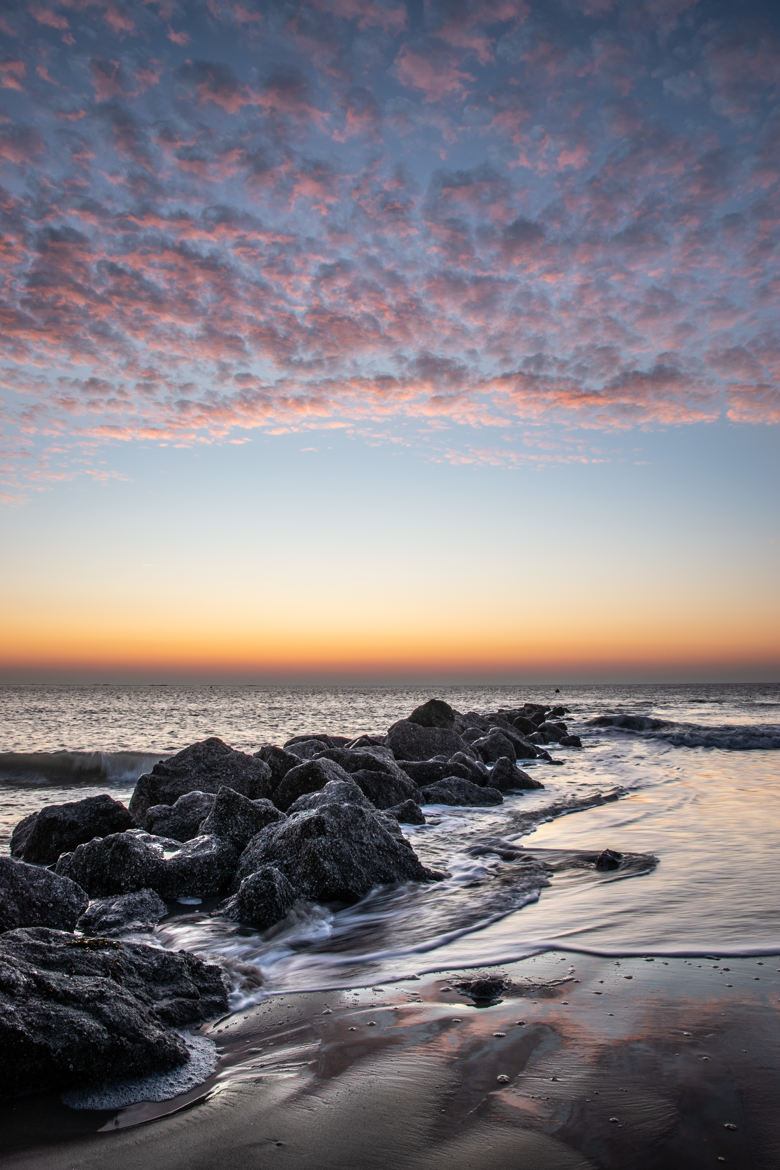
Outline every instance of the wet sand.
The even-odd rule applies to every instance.
[[[776,1170],[780,1165],[780,965],[778,958],[610,959],[551,953],[498,968],[459,972],[355,991],[280,996],[204,1029],[220,1046],[223,1062],[214,1078],[182,1099],[153,1106],[138,1105],[116,1114],[76,1114],[50,1100],[20,1102],[0,1111],[5,1167],[33,1170],[149,1170],[222,1170],[264,1168],[456,1170],[694,1170],[721,1165],[740,1170]],[[456,984],[477,974],[502,975],[511,982],[500,1003],[478,1007]]]

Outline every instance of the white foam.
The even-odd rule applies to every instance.
[[[202,1036],[179,1032],[190,1054],[187,1063],[169,1072],[142,1077],[130,1078],[67,1091],[61,1098],[64,1104],[75,1110],[114,1110],[144,1101],[158,1102],[170,1099],[195,1087],[207,1079],[214,1071],[218,1062],[217,1048],[214,1042]]]

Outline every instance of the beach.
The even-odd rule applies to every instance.
[[[118,1114],[75,1114],[54,1102],[22,1101],[3,1110],[4,1164],[10,1168],[139,1170],[153,1163],[174,1170],[209,1170],[213,1167],[408,1168],[596,1170],[726,1166],[746,1170],[774,1170],[780,1162],[780,1018],[780,975],[775,958],[611,959],[551,952],[503,967],[455,972],[371,988],[283,995],[203,1029],[220,1046],[221,1068],[207,1083],[174,1102],[133,1106]],[[457,985],[481,974],[506,981],[498,1002],[479,1007]]]
[[[48,1170],[88,1167],[325,1167],[583,1168],[654,1170],[717,1165],[772,1170],[780,1164],[780,957],[776,896],[778,872],[778,688],[586,688],[564,695],[567,725],[583,745],[550,743],[548,755],[519,761],[541,788],[503,791],[500,803],[482,807],[437,804],[420,788],[425,823],[403,824],[403,836],[436,880],[379,884],[349,906],[305,899],[270,930],[229,920],[215,899],[167,896],[163,920],[125,933],[128,941],[191,954],[223,971],[228,1009],[195,1029],[216,1045],[215,1069],[185,1091],[103,1108],[71,1108],[57,1095],[30,1094],[0,1106],[5,1165]],[[170,736],[172,700],[156,715],[148,691],[78,692],[89,718],[78,721],[73,696],[41,691],[34,698],[48,720],[43,731],[16,696],[15,742],[6,738],[4,832],[32,808],[107,792],[132,805],[128,757],[140,768],[182,746]],[[188,693],[187,738],[213,730],[244,750],[322,729],[378,735],[422,696],[405,690],[295,695],[220,692]],[[484,688],[480,693],[446,693],[457,708],[491,710],[518,697]],[[430,762],[404,764],[411,778],[431,769]],[[102,717],[122,707],[129,712],[125,725]],[[359,748],[332,749],[345,764]],[[364,770],[349,775],[374,784]]]

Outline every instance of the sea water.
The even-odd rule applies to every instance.
[[[318,688],[202,686],[0,686],[0,834],[6,847],[14,823],[42,805],[104,792],[126,801],[137,777],[159,759],[212,734],[247,752],[301,733],[378,734],[429,697],[441,697],[459,710],[489,711],[533,701],[566,706],[568,728],[582,736],[583,749],[551,747],[558,764],[522,762],[545,789],[507,796],[502,805],[488,808],[425,807],[427,824],[403,829],[423,862],[445,873],[442,882],[380,889],[346,910],[300,903],[281,925],[261,934],[193,907],[180,906],[144,939],[157,945],[185,947],[226,967],[235,1008],[280,991],[360,985],[437,970],[501,963],[551,948],[614,955],[725,955],[780,953],[780,685],[725,685],[560,687]],[[607,847],[628,857],[621,870],[603,872],[582,861]]]

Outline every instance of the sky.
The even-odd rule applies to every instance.
[[[148,679],[540,681],[780,679],[780,591],[780,271],[780,12],[772,3],[699,0],[310,0],[306,3],[248,0],[5,0],[0,11],[0,679]]]

